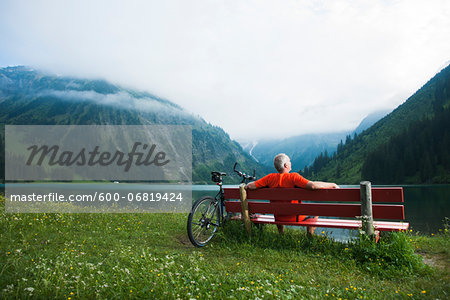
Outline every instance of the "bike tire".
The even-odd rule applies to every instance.
[[[219,224],[219,218],[220,210],[218,206],[219,202],[215,198],[208,196],[203,197],[195,203],[188,217],[187,228],[188,235],[189,239],[194,246],[198,247],[202,247],[206,245],[212,239],[216,232],[218,228]]]

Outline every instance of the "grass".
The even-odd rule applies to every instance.
[[[334,242],[321,233],[311,239],[307,237],[304,231],[288,229],[283,236],[278,235],[274,226],[264,226],[261,230],[255,229],[251,237],[247,237],[239,222],[229,222],[206,248],[199,249],[191,246],[186,235],[186,214],[4,214],[4,199],[1,195],[0,236],[2,242],[0,248],[0,298],[57,298],[61,299],[112,298],[203,299],[207,298],[254,299],[327,299],[378,299],[391,298],[396,299],[449,298],[449,237],[447,227],[432,236],[418,235],[412,232],[386,235],[378,245],[364,238],[349,244]],[[423,264],[422,255],[432,266]]]

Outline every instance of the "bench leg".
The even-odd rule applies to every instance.
[[[279,234],[284,234],[284,225],[281,224],[277,224],[277,227]]]

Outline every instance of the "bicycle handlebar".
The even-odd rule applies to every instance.
[[[238,165],[237,161],[234,165],[233,170],[235,172],[239,175],[237,176],[243,177],[242,182],[243,184],[246,180],[247,182],[256,180],[256,171],[254,168],[253,172],[253,176],[248,175],[236,169],[237,164]]]

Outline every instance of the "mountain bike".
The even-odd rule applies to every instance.
[[[223,178],[227,174],[222,172],[213,171],[211,174],[211,180],[219,186],[219,191],[215,197],[207,196],[202,197],[194,204],[188,217],[187,228],[188,236],[192,244],[197,247],[203,247],[211,240],[220,226],[223,226],[224,222],[229,218],[224,209],[224,202],[225,200],[223,186]],[[236,169],[237,163],[235,163],[233,170],[238,176],[242,177],[241,183],[247,183],[256,180],[254,169],[253,176],[248,175]]]

